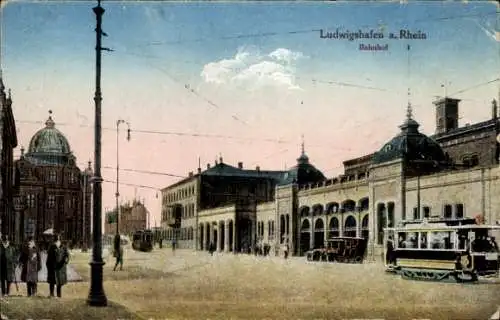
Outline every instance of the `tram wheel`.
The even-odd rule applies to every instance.
[[[456,272],[454,275],[456,282],[459,283],[474,282],[478,280],[478,278],[477,274],[473,271],[464,271],[460,272]]]

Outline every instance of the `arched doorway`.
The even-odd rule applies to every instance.
[[[210,246],[211,238],[211,230],[210,225],[211,224],[207,223],[205,225],[205,250],[209,250]]]
[[[345,222],[344,235],[344,236],[351,237],[356,237],[356,221],[354,217],[350,215],[351,216],[348,216]]]
[[[218,235],[217,224],[215,224],[212,226],[213,230],[213,243],[215,247],[215,250],[218,251]]]
[[[204,250],[204,238],[205,240],[204,231],[204,225],[202,224],[199,225],[200,230],[199,235],[199,240],[200,250]]]
[[[220,233],[221,231],[220,238],[220,245],[221,251],[224,251],[225,249],[225,225],[224,221],[220,221],[219,223],[220,227]]]
[[[324,245],[324,232],[325,232],[324,228],[324,224],[323,219],[320,218],[315,221],[314,232],[314,247],[317,248],[322,248]]]
[[[340,236],[339,235],[339,221],[336,217],[332,217],[330,220],[329,227],[329,238],[336,237]]]
[[[228,224],[229,242],[229,251],[232,252],[233,252],[234,248],[233,247],[234,243],[233,238],[233,231],[234,225],[233,227],[233,222],[231,219]]]
[[[361,230],[362,236],[364,239],[368,239],[369,235],[369,225],[368,227],[369,219],[368,214],[363,217],[361,225]]]
[[[300,254],[302,255],[307,251],[310,249],[310,236],[311,238],[310,231],[310,224],[308,219],[305,219],[302,223],[301,227],[300,242]]]

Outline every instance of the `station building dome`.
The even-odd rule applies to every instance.
[[[404,159],[408,161],[424,161],[430,163],[441,163],[447,161],[447,157],[440,145],[436,141],[422,133],[418,131],[419,126],[418,122],[412,119],[410,114],[402,125],[400,126],[401,132],[387,143],[377,152],[375,154],[372,160],[372,164],[378,164],[398,159]]]

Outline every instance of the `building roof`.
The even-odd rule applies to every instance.
[[[374,156],[372,162],[374,164],[378,164],[398,159],[404,158],[407,160],[425,160],[439,162],[446,162],[446,156],[438,142],[422,133],[418,131],[419,124],[411,117],[411,112],[402,126],[400,126],[401,132],[391,140],[384,145]]]
[[[462,126],[452,130],[438,134],[436,134],[429,136],[439,142],[450,139],[453,139],[466,134],[470,134],[472,132],[495,128],[495,123],[500,120],[500,119],[491,119],[484,121],[480,122],[469,125]]]
[[[270,171],[257,169],[255,170],[249,170],[236,167],[226,164],[221,161],[212,167],[207,169],[200,174],[203,176],[221,176],[244,177],[264,177],[276,179],[282,179],[286,171]]]
[[[309,158],[306,154],[304,149],[304,145],[302,145],[302,150],[301,154],[297,160],[297,164],[286,172],[284,176],[281,180],[279,184],[284,185],[292,183],[296,183],[300,185],[304,184],[320,182],[326,180],[326,178],[321,171],[309,162]]]
[[[26,157],[29,161],[42,164],[66,164],[72,156],[69,143],[66,137],[59,130],[55,128],[55,123],[50,115],[45,124],[45,128],[41,129],[35,133],[31,139]]]

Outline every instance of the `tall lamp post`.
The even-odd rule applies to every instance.
[[[116,170],[116,191],[115,195],[116,199],[116,206],[117,210],[116,215],[117,213],[116,222],[116,235],[120,235],[119,229],[120,217],[120,213],[121,209],[119,203],[119,195],[120,197],[119,188],[119,128],[120,124],[125,123],[127,123],[128,127],[127,134],[127,139],[129,142],[130,138],[130,125],[129,123],[124,121],[124,120],[119,119],[116,123],[116,138],[117,136],[116,142],[117,146],[116,147],[116,159],[117,163]]]
[[[95,103],[95,150],[93,186],[93,242],[92,261],[90,262],[91,270],[91,280],[89,294],[87,300],[87,304],[91,306],[107,306],[107,298],[104,291],[103,284],[103,265],[105,264],[102,258],[102,192],[101,161],[101,107],[102,97],[100,85],[101,79],[101,56],[102,50],[107,50],[101,47],[101,40],[104,33],[102,30],[102,16],[105,11],[101,6],[100,0],[98,0],[98,5],[92,9],[96,16],[96,85],[94,101]]]

